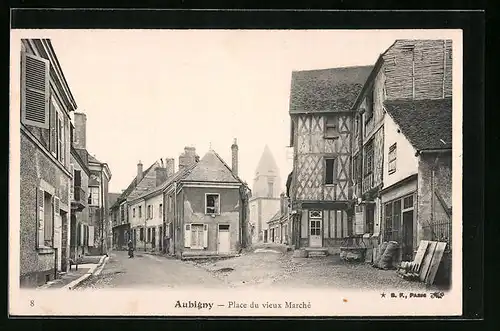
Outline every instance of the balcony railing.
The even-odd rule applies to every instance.
[[[372,173],[365,175],[362,182],[362,192],[364,193],[373,188],[374,180],[374,176],[373,171]]]
[[[72,190],[72,196],[71,203],[74,208],[78,210],[82,210],[86,207],[87,203],[87,196],[85,190],[81,187],[74,186]]]

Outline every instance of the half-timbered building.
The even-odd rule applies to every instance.
[[[419,169],[419,159],[415,154],[418,148],[402,130],[402,126],[420,128],[418,133],[424,141],[430,136],[434,137],[432,123],[425,122],[425,114],[441,119],[436,113],[443,111],[443,115],[449,120],[449,124],[444,120],[438,122],[451,126],[451,108],[432,102],[414,103],[419,100],[443,100],[451,98],[452,46],[450,40],[396,40],[378,59],[353,107],[356,112],[354,120],[353,169],[354,195],[357,201],[355,209],[355,235],[364,238],[364,243],[368,250],[368,261],[371,249],[384,241],[392,240],[400,243],[399,258],[411,259],[418,245],[416,234],[417,230],[417,198]],[[387,116],[387,104],[400,106],[391,106],[395,115],[391,117]],[[451,142],[447,141],[442,147],[449,148]],[[435,145],[436,138],[429,138]],[[414,130],[406,130],[412,135]],[[403,114],[405,110],[412,114]],[[422,146],[430,145],[424,142]]]
[[[293,226],[293,242],[295,247],[325,253],[338,252],[340,247],[353,233],[352,188],[351,160],[353,123],[354,113],[351,107],[362,88],[372,68],[371,66],[359,66],[317,70],[292,72],[290,103],[291,129],[290,144],[293,148],[293,170],[287,188],[292,204]]]

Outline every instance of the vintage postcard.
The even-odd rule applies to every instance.
[[[13,315],[197,316],[460,316],[462,309],[462,30],[11,30],[9,313]]]

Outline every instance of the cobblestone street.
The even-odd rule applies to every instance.
[[[96,288],[131,288],[162,287],[176,288],[181,287],[228,288],[247,287],[300,288],[309,287],[314,288],[323,287],[331,289],[387,290],[394,289],[421,291],[434,289],[428,288],[422,283],[406,281],[399,277],[394,270],[382,270],[376,269],[367,264],[351,264],[341,261],[338,255],[316,258],[293,258],[291,252],[282,252],[267,250],[261,252],[257,251],[246,253],[238,257],[215,261],[182,261],[170,258],[137,252],[135,259],[129,259],[126,252],[119,251],[111,253],[110,258],[101,274],[93,276],[81,284],[77,289]]]

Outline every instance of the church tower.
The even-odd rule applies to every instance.
[[[257,197],[264,198],[262,197],[271,198],[279,198],[281,191],[281,180],[280,176],[279,169],[273,156],[268,146],[266,145],[263,153],[256,169],[253,186],[252,196]]]
[[[282,186],[280,171],[269,147],[266,145],[256,168],[252,191],[252,196],[249,201],[250,211],[250,219],[252,235],[252,243],[269,241],[268,225],[267,223],[280,209],[280,195]]]

